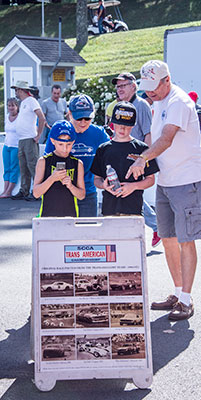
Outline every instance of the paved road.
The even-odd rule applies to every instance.
[[[151,311],[151,322],[154,374],[152,388],[144,390],[137,389],[131,381],[123,380],[59,381],[51,392],[43,393],[38,391],[32,381],[33,377],[33,364],[29,364],[30,355],[29,332],[29,323],[31,292],[31,219],[37,214],[39,207],[39,202],[14,201],[10,199],[0,199],[0,324],[1,328],[0,335],[0,396],[2,400],[84,400],[88,396],[92,400],[139,400],[143,399],[154,400],[201,400],[201,311],[200,297],[201,265],[201,242],[197,241],[198,257],[198,267],[193,291],[193,295],[196,311],[195,315],[190,320],[181,322],[171,323],[167,320],[167,315],[157,311]],[[171,293],[172,286],[165,263],[162,245],[153,250],[150,245],[152,233],[148,227],[146,233],[149,288],[149,302],[161,298]]]

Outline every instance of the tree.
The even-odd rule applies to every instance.
[[[76,15],[76,50],[79,51],[84,47],[88,40],[88,32],[87,28],[88,24],[87,17],[87,0],[77,0]]]

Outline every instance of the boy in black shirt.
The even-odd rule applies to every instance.
[[[109,215],[131,214],[138,215],[142,215],[143,195],[143,190],[154,185],[154,173],[158,172],[159,168],[155,160],[150,161],[146,166],[144,176],[139,177],[136,181],[131,175],[128,180],[125,177],[128,169],[135,159],[139,157],[148,147],[146,144],[130,136],[130,133],[136,121],[136,109],[131,103],[124,101],[117,103],[114,108],[111,122],[114,124],[115,137],[112,140],[101,145],[97,151],[90,171],[95,175],[94,180],[95,186],[101,189],[104,189],[103,196],[102,213],[104,216]],[[121,189],[113,190],[113,186],[110,186],[106,174],[106,169],[107,165],[111,165],[116,170],[119,180],[121,183]]]
[[[50,132],[50,139],[54,146],[55,150],[39,159],[36,168],[36,173],[34,181],[33,191],[34,197],[38,198],[42,196],[41,206],[39,216],[46,217],[50,216],[55,217],[63,217],[67,216],[78,217],[79,213],[77,202],[77,199],[83,200],[85,196],[84,174],[84,170],[82,161],[70,155],[75,139],[75,131],[71,123],[64,121],[57,121],[53,126]],[[62,169],[59,169],[59,164]]]

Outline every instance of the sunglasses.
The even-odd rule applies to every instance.
[[[76,119],[78,121],[83,121],[81,120],[89,121],[92,119],[88,117],[84,117]]]

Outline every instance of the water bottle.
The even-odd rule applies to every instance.
[[[111,165],[107,165],[106,168],[106,174],[108,179],[109,185],[113,185],[115,186],[111,189],[114,191],[120,188],[121,188],[120,182],[119,181],[118,176],[115,170]]]

